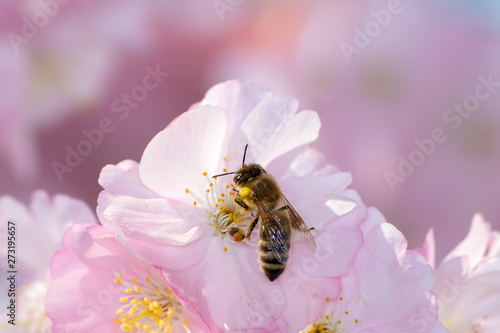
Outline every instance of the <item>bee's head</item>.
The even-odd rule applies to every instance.
[[[266,173],[266,171],[258,164],[252,164],[248,165],[243,165],[236,173],[234,177],[234,181],[235,185],[243,185],[250,181],[252,179],[261,175],[262,174]]]

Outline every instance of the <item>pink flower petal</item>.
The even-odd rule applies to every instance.
[[[286,97],[273,97],[261,101],[252,111],[245,120],[241,126],[247,137],[249,146],[255,160],[264,167],[276,158],[301,146],[311,142],[318,138],[320,123],[317,113],[312,111],[305,111],[295,114],[299,103],[294,99]]]
[[[207,185],[210,181],[210,177],[220,171],[218,167],[223,163],[222,146],[226,132],[226,117],[224,111],[218,108],[209,106],[203,106],[190,110],[177,118],[164,130],[156,135],[148,145],[145,150],[139,166],[139,175],[145,185],[162,197],[174,199],[186,203],[193,204],[193,196],[186,193],[186,189],[193,191],[195,196],[205,195],[200,190],[200,183],[206,179]],[[208,172],[204,177],[203,172]]]
[[[473,219],[471,227],[467,236],[442,260],[445,262],[453,258],[461,256],[467,256],[469,259],[470,269],[474,269],[482,259],[486,252],[490,238],[491,228],[489,224],[485,222],[484,218],[480,214],[476,214]]]

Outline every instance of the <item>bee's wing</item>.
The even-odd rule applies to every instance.
[[[314,238],[311,233],[310,230],[297,212],[289,202],[283,195],[281,200],[283,205],[280,209],[287,210],[290,217],[291,226],[294,238],[298,237],[302,242],[310,251],[315,252],[316,250],[316,244]]]
[[[287,214],[283,214],[282,212],[270,210],[266,205],[259,201],[255,201],[261,220],[261,227],[264,231],[270,244],[270,248],[278,261],[284,265],[288,259],[288,254],[290,247],[290,226]]]

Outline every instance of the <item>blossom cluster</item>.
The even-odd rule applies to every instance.
[[[21,283],[27,311],[18,318],[19,331],[32,332],[405,332],[496,332],[500,324],[500,233],[493,231],[481,215],[474,216],[471,229],[465,239],[436,267],[434,238],[431,230],[420,248],[409,250],[404,235],[375,208],[367,207],[356,192],[350,188],[351,176],[328,163],[321,153],[311,145],[318,137],[320,126],[318,114],[312,110],[298,111],[298,102],[294,98],[277,96],[269,89],[256,84],[227,81],[211,88],[202,101],[194,105],[153,138],[145,150],[140,161],[127,160],[103,168],[98,181],[104,190],[99,194],[96,219],[83,203],[65,196],[57,196],[51,201],[45,192],[35,192],[30,209],[8,196],[0,199],[1,220],[14,220],[38,231],[32,241],[49,243],[49,265],[46,253],[23,253],[26,263],[40,266]],[[268,207],[275,200],[252,193],[235,174],[242,166],[257,164],[278,183],[284,206]],[[280,268],[284,271],[273,281],[266,276],[265,267]],[[245,181],[256,181],[264,174],[246,175]],[[254,233],[244,234],[257,223]]]

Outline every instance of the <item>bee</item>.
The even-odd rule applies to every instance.
[[[238,171],[221,174],[212,177],[234,174],[234,190],[236,194],[232,201],[244,210],[255,214],[256,216],[246,231],[236,227],[232,227],[227,231],[237,243],[249,238],[257,224],[260,220],[260,227],[258,247],[260,268],[271,282],[276,279],[284,272],[288,260],[292,236],[298,236],[311,251],[316,251],[316,244],[310,231],[315,228],[308,228],[300,216],[282,193],[276,180],[258,164],[245,165],[245,158],[248,146],[246,144],[243,159],[242,166]]]

